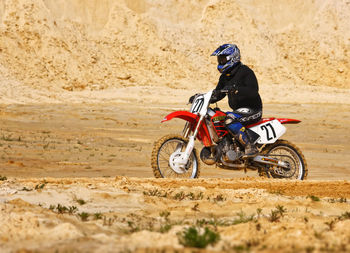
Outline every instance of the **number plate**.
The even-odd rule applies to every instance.
[[[251,128],[249,128],[258,134],[259,134],[260,138],[258,141],[259,144],[272,143],[273,143],[278,139],[286,132],[286,128],[277,120],[275,119],[276,120],[269,121]]]
[[[200,95],[196,97],[195,102],[194,100],[191,108],[191,112],[195,114],[200,112],[203,106],[204,102],[204,96],[202,95]]]

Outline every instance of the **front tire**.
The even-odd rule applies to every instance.
[[[153,173],[156,178],[198,178],[200,173],[200,166],[196,149],[193,149],[186,167],[186,172],[182,173],[177,173],[170,165],[169,161],[172,155],[175,151],[180,149],[182,152],[185,150],[188,140],[178,135],[166,135],[154,143],[151,158],[151,164],[153,171]]]
[[[261,176],[277,178],[286,178],[291,179],[304,180],[307,178],[308,172],[307,164],[304,156],[299,148],[290,142],[285,140],[277,140],[275,143],[268,145],[262,150],[262,154],[278,159],[289,165],[289,169],[285,169],[281,167],[275,166],[270,167],[267,171],[261,172],[258,174]]]

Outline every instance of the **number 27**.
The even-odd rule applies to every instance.
[[[274,139],[272,138],[276,138],[276,134],[274,129],[272,125],[269,122],[268,124],[261,126],[261,129],[266,131],[266,136],[268,141]],[[272,132],[272,136],[270,136],[270,132],[269,128],[270,128]]]

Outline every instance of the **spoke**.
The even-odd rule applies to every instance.
[[[181,140],[174,139],[170,139],[162,145],[161,149],[159,150],[158,157],[158,167],[163,177],[170,178],[190,178],[193,172],[194,160],[195,159],[193,153],[191,155],[189,159],[189,169],[187,172],[183,173],[176,173],[171,167],[169,163],[170,156],[177,150],[180,152],[184,152],[186,146],[184,142]]]

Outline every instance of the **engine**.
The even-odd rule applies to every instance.
[[[232,162],[239,158],[239,154],[236,152],[238,148],[236,144],[234,143],[233,142],[231,138],[227,136],[225,136],[219,144],[218,147],[221,151],[221,159],[226,162]]]
[[[200,157],[203,162],[208,165],[212,165],[219,161],[230,162],[232,162],[238,159],[242,154],[238,146],[231,139],[228,134],[227,136],[223,137],[221,141],[216,146],[210,147],[205,147],[201,150]]]

